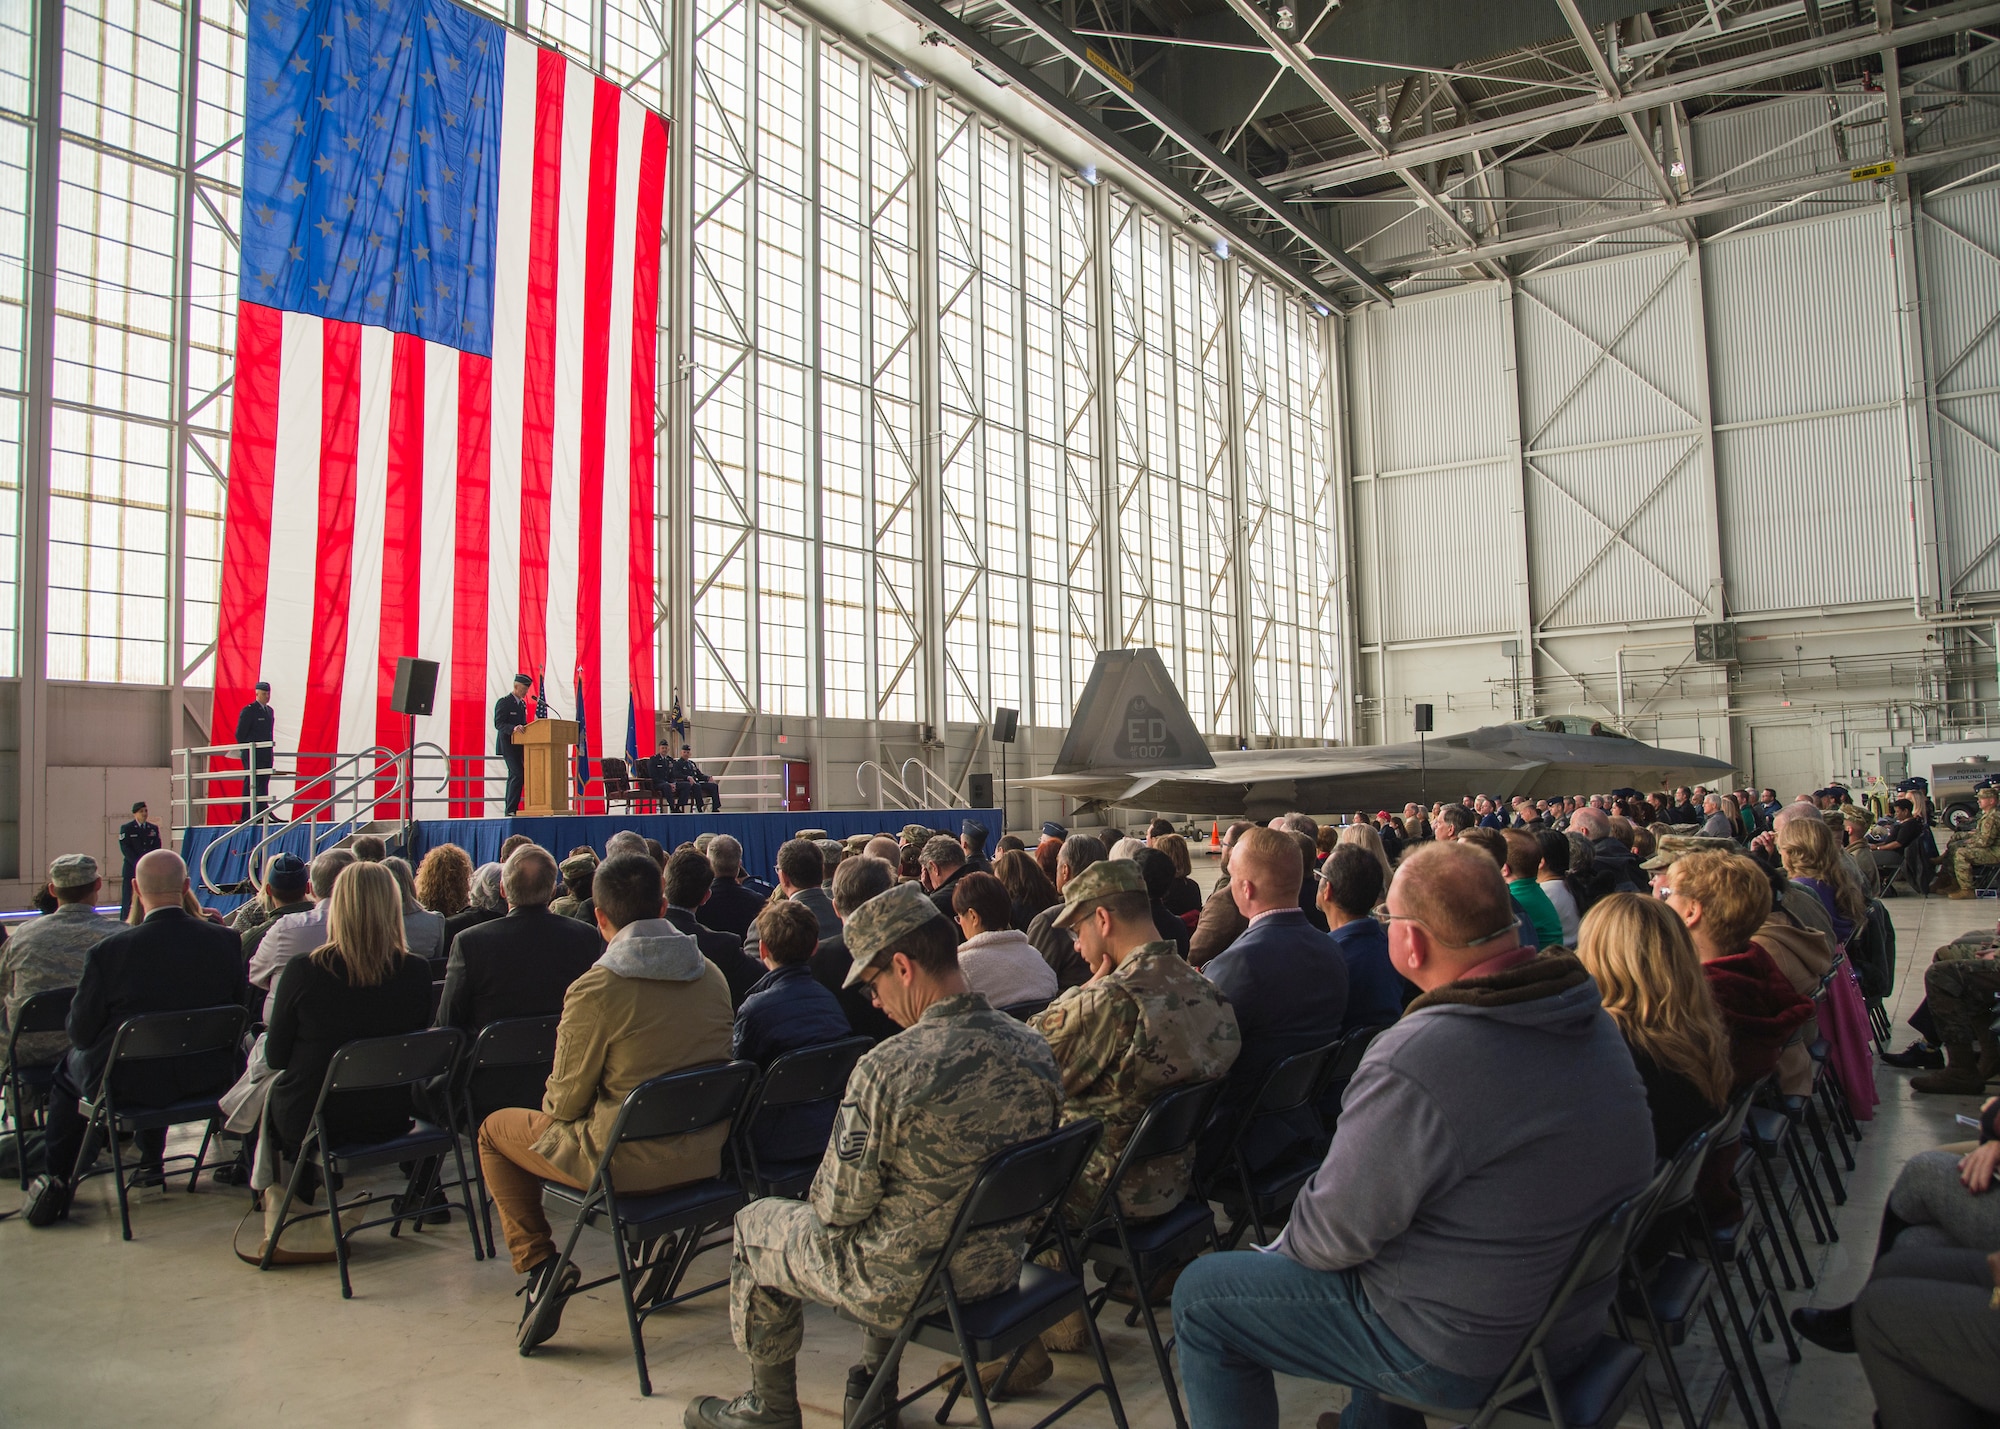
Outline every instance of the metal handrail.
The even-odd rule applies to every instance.
[[[894,807],[905,812],[922,806],[916,794],[894,775],[889,773],[873,760],[863,760],[857,766],[855,775],[857,795],[865,800],[872,797],[862,783],[862,774],[872,770],[877,780],[873,799],[876,810],[883,810],[885,796],[895,800]]]
[[[914,757],[905,760],[901,767],[902,781],[906,787],[911,783],[910,772],[913,765],[919,773],[915,781],[917,797],[923,802],[915,807],[969,808],[970,804],[964,797],[920,760]],[[930,802],[934,793],[937,802]]]
[[[301,825],[309,827],[308,860],[319,850],[319,826],[316,816],[373,781],[389,776],[389,788],[364,802],[358,800],[353,814],[327,823],[328,828],[371,821],[373,813],[383,802],[399,798],[406,787],[404,760],[408,751],[396,752],[378,745],[344,758],[324,772],[304,776],[313,784],[330,783],[341,770],[372,757],[376,760],[372,768],[336,788],[325,797],[267,834],[245,855],[246,870],[255,870],[266,847]],[[214,895],[228,891],[212,879],[210,861],[218,850],[231,845],[236,834],[259,823],[252,799],[253,814],[210,842],[202,854],[198,869],[203,887]]]

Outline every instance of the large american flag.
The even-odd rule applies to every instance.
[[[404,720],[389,709],[397,657],[415,655],[440,663],[434,714],[416,721],[416,736],[467,757],[492,752],[491,705],[520,670],[546,688],[581,691],[592,741],[617,748],[628,719],[650,749],[654,704],[654,544],[656,331],[667,125],[613,83],[446,0],[250,0],[237,360],[216,676],[215,730],[225,732],[260,677],[272,682],[279,750],[341,751],[404,746]],[[458,798],[455,816],[500,813],[496,799]],[[323,790],[302,779],[295,808]]]

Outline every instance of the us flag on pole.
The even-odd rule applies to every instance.
[[[261,677],[272,682],[279,750],[303,752],[295,810],[327,791],[325,753],[404,745],[404,724],[389,708],[397,657],[415,655],[440,663],[433,715],[416,720],[416,738],[474,758],[495,750],[490,711],[516,671],[577,670],[591,708],[570,712],[596,731],[621,712],[651,735],[653,689],[656,338],[667,124],[611,82],[446,0],[250,0],[239,313],[214,719],[223,730]],[[499,814],[497,779],[490,799],[455,783],[454,817]]]

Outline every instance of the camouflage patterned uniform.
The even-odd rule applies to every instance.
[[[1975,888],[1973,869],[1975,865],[1989,865],[2000,863],[2000,809],[1982,810],[1974,829],[1952,841],[1946,853],[1955,885],[1963,891]]]
[[[736,1344],[754,1365],[778,1365],[797,1357],[802,1341],[802,1299],[835,1306],[888,1334],[907,1316],[980,1164],[1000,1149],[1054,1130],[1062,1105],[1061,1077],[1045,1040],[971,992],[935,1002],[910,1028],[864,1055],[850,1077],[827,1151],[805,1203],[775,1197],[755,1201],[736,1215],[731,1282],[731,1322]],[[1012,1284],[1022,1263],[1024,1227],[970,1237],[951,1269],[962,1293],[973,1299]]]
[[[1225,1077],[1242,1047],[1236,1017],[1227,1000],[1165,940],[1145,943],[1102,977],[1067,992],[1029,1023],[1047,1038],[1062,1072],[1065,1122],[1095,1116],[1106,1129],[1067,1205],[1071,1216],[1081,1219],[1095,1206],[1128,1139],[1150,1102],[1174,1086]],[[1160,1158],[1134,1170],[1121,1189],[1121,1209],[1137,1219],[1171,1211],[1186,1195],[1192,1171],[1192,1153],[1179,1158]]]
[[[1990,931],[1966,935],[1939,948],[1924,975],[1925,997],[1942,1043],[1976,1044],[1989,1039],[1996,993],[2000,995],[2000,956],[1996,956],[1996,935]]]
[[[122,923],[97,915],[87,902],[59,905],[54,911],[20,926],[0,950],[0,1002],[4,1003],[5,1025],[9,1027],[28,998],[41,991],[78,985],[88,951],[108,935],[121,929]],[[22,1066],[47,1064],[58,1060],[69,1050],[69,1040],[59,1031],[22,1037],[17,1050]]]

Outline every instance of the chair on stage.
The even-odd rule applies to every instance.
[[[625,759],[606,756],[602,761],[603,794],[607,807],[623,803],[630,812],[657,812],[657,797],[649,779],[631,777]]]

